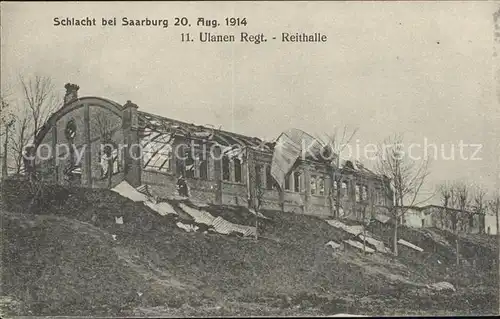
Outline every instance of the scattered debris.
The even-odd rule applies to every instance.
[[[177,222],[176,224],[179,228],[183,229],[187,232],[196,232],[199,228],[200,227],[189,224],[185,224],[181,222]]]
[[[116,224],[123,224],[123,217],[121,216],[119,217],[115,217],[115,220]]]
[[[213,225],[212,224],[215,219],[216,218],[209,213],[205,211],[192,208],[180,202],[179,206],[180,208],[192,217],[193,217],[196,223],[201,224],[205,224],[209,226]]]
[[[324,245],[327,246],[328,246],[336,250],[341,249],[342,249],[342,245],[337,243],[333,241],[330,241]]]
[[[357,241],[351,240],[344,240],[344,242],[352,246],[368,253],[374,253],[375,251],[375,250],[369,247],[365,246],[361,243]]]
[[[148,195],[150,195],[149,191],[148,186],[147,184],[144,184],[140,185],[140,186],[136,188],[136,190],[143,194]]]
[[[427,286],[428,289],[432,289],[438,291],[451,291],[455,292],[456,290],[454,286],[451,283],[447,282],[438,282]]]
[[[385,246],[384,243],[371,237],[360,234],[359,237],[361,241],[367,240],[366,241],[367,243],[375,247],[377,251],[386,253],[385,252],[387,251]]]
[[[385,215],[379,214],[375,214],[374,219],[384,224],[388,222],[390,219],[391,218]]]
[[[420,252],[423,252],[423,249],[409,242],[402,239],[400,239],[399,238],[398,243],[413,249]]]
[[[197,224],[204,224],[208,226],[212,226],[217,233],[228,235],[232,233],[239,233],[246,237],[247,236],[255,236],[256,232],[256,228],[249,226],[234,224],[224,219],[220,216],[216,218],[209,213],[203,210],[196,209],[188,206],[180,202],[179,207],[193,218]]]
[[[263,213],[257,212],[253,209],[248,209],[251,214],[252,212],[252,214],[257,216],[257,217],[265,219],[270,219],[262,214]]]
[[[112,187],[112,191],[119,193],[119,194],[136,202],[147,201],[147,196],[141,193],[131,186],[128,182],[124,181],[113,188]]]
[[[256,228],[254,227],[234,224],[225,220],[221,217],[217,217],[214,221],[212,225],[215,230],[219,233],[224,234],[239,233],[246,237],[249,236],[255,236],[256,232]]]
[[[335,220],[326,220],[326,222],[332,226],[343,230],[355,236],[357,236],[363,232],[364,228],[363,226],[349,226],[339,221]]]
[[[162,216],[165,216],[169,214],[178,215],[174,208],[168,203],[166,202],[159,202],[145,201],[144,204],[145,205],[158,213]]]
[[[430,229],[422,229],[421,231],[428,237],[432,239],[434,241],[438,243],[443,246],[447,247],[451,247],[452,245],[441,235],[437,233],[437,232]]]

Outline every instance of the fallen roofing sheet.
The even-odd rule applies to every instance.
[[[378,221],[385,224],[386,223],[390,220],[390,217],[380,214],[375,214],[374,218]]]
[[[421,230],[425,233],[424,234],[432,238],[432,240],[433,240],[444,246],[446,246],[450,247],[451,245],[446,239],[445,237],[432,230],[428,229],[423,229]]]
[[[146,196],[138,191],[134,188],[127,182],[126,181],[122,181],[122,182],[113,188],[112,187],[112,191],[114,191],[125,197],[130,199],[134,201],[134,202],[147,201],[147,196]]]
[[[223,234],[229,234],[235,232],[240,233],[244,236],[255,236],[256,232],[256,228],[254,227],[234,224],[225,220],[221,217],[217,217],[213,222],[213,225],[212,225],[217,232]]]
[[[290,171],[301,154],[318,154],[322,150],[322,146],[319,141],[304,131],[298,129],[292,128],[283,133],[277,138],[272,157],[271,174],[281,188],[284,185],[285,177]],[[303,149],[304,146],[308,146],[308,149]]]
[[[369,247],[365,246],[361,243],[357,241],[351,240],[344,240],[344,242],[350,245],[363,251],[365,251],[369,253],[374,253],[375,251],[375,250]]]
[[[387,251],[385,246],[383,242],[380,241],[368,236],[364,236],[363,234],[360,234],[359,237],[361,241],[365,240],[366,237],[366,242],[372,245],[376,248],[377,251],[381,252],[385,252]]]
[[[448,282],[440,282],[429,285],[427,285],[427,288],[433,289],[438,291],[447,290],[456,291],[455,287],[450,283]]]
[[[209,213],[205,211],[192,208],[180,202],[179,207],[188,214],[193,217],[196,223],[205,224],[209,226],[211,226],[213,223],[215,219],[216,218]]]
[[[164,202],[154,203],[150,201],[145,201],[144,204],[161,215],[161,216],[165,216],[169,214],[178,215],[174,208],[169,204],[170,203]]]
[[[198,207],[209,207],[210,205],[208,203],[200,201],[198,201],[194,199],[190,199],[190,202],[194,205]]]
[[[181,222],[177,222],[176,224],[179,228],[183,229],[187,232],[195,232],[199,229],[198,226],[194,226],[189,224],[185,224]]]
[[[349,226],[339,221],[335,220],[326,220],[326,222],[332,226],[337,228],[342,229],[347,232],[355,236],[357,236],[363,232],[364,228],[364,227],[360,225],[354,226]]]
[[[409,242],[402,239],[400,239],[399,238],[398,243],[406,246],[415,250],[420,251],[418,252],[423,252],[423,249]]]
[[[324,245],[327,246],[328,246],[334,249],[342,248],[340,247],[342,246],[334,241],[329,241],[329,242]]]
[[[234,224],[225,220],[221,217],[216,218],[206,211],[190,207],[180,202],[179,207],[190,216],[194,218],[195,222],[199,224],[205,224],[208,226],[213,226],[218,233],[225,234],[229,234],[233,232],[241,233],[244,236],[255,236],[257,228],[249,226]],[[142,201],[147,206],[158,213],[163,216],[170,214],[178,215],[174,208],[168,202],[163,202],[155,203],[149,200],[147,196],[141,193],[125,181],[124,181],[111,190],[136,202]],[[198,230],[197,226],[188,225],[178,222],[177,226],[184,229],[189,232]],[[140,189],[144,191],[147,187],[140,187]],[[262,218],[266,218],[263,214]]]
[[[196,209],[188,206],[180,202],[179,207],[188,214],[195,219],[195,222],[201,224],[205,224],[214,228],[216,232],[223,234],[229,234],[235,232],[240,233],[244,236],[255,236],[256,232],[256,228],[249,226],[234,224],[226,220],[221,217],[214,217],[209,213],[205,211]]]
[[[148,186],[147,184],[143,184],[138,187],[135,189],[141,193],[148,195]]]
[[[251,214],[252,212],[252,214],[257,216],[257,217],[265,219],[270,219],[262,214],[263,213],[257,212],[253,209],[248,209]]]

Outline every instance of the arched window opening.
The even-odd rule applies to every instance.
[[[234,158],[233,160],[234,164],[234,168],[235,182],[239,182],[238,183],[242,181],[242,173],[241,160],[238,158]]]
[[[194,178],[195,176],[195,162],[190,150],[187,150],[186,154],[185,155],[185,177],[188,178]]]
[[[368,200],[368,187],[364,185],[363,187],[362,185],[361,200]]]
[[[67,122],[64,133],[66,138],[69,141],[67,142],[73,143],[76,135],[76,132],[77,128],[76,123],[74,119],[72,119]]]
[[[360,193],[360,187],[361,186],[357,185],[355,187],[355,198],[356,202],[359,202],[361,200]]]
[[[272,166],[268,165],[266,167],[266,188],[270,190],[272,189],[276,189],[276,186],[274,178],[271,173],[271,167]]]
[[[319,195],[323,196],[325,193],[325,182],[323,177],[320,177],[318,180],[318,191]]]
[[[301,173],[299,172],[294,172],[293,176],[294,178],[294,191],[296,192],[300,192],[301,190]]]
[[[143,167],[147,169],[151,169],[163,172],[167,172],[171,171],[172,153],[172,147],[170,143],[171,138],[170,135],[163,135],[159,134],[149,139],[141,141],[142,147],[142,151]]]
[[[341,194],[343,197],[347,197],[348,195],[348,185],[346,181],[343,181],[341,184]]]
[[[230,172],[230,160],[228,156],[224,155],[222,158],[222,166],[223,180],[226,181],[230,181],[231,177]]]
[[[285,177],[284,184],[284,188],[285,190],[289,190],[291,189],[290,180],[291,176],[292,175],[288,174]]]
[[[262,166],[257,164],[256,166],[255,164],[255,186],[260,188],[260,187],[264,186],[262,184]]]
[[[317,184],[316,177],[315,175],[311,175],[310,180],[310,191],[312,195],[316,194],[316,188]]]
[[[208,160],[206,159],[202,160],[200,160],[199,165],[200,179],[207,180],[208,180]]]

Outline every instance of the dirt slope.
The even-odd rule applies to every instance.
[[[10,300],[4,310],[11,314],[26,315],[198,315],[241,315],[367,313],[381,314],[416,313],[425,305],[438,312],[469,314],[476,311],[459,298],[470,298],[466,291],[450,296],[443,294],[432,296],[421,287],[428,283],[444,280],[446,271],[422,270],[423,258],[410,255],[396,258],[378,254],[366,256],[354,250],[336,253],[324,244],[331,240],[343,240],[347,235],[315,217],[279,212],[264,212],[269,220],[259,219],[259,240],[217,234],[189,233],[175,226],[176,217],[162,217],[142,204],[130,201],[109,190],[80,190],[51,187],[44,192],[44,199],[29,211],[32,195],[22,182],[3,183],[0,207],[2,222],[2,300]],[[255,217],[244,209],[214,206],[207,208],[211,213],[236,223],[255,225]],[[485,314],[495,306],[489,289],[485,289],[478,303]],[[123,217],[123,224],[116,224],[116,217]],[[446,250],[437,247],[438,252],[446,256]]]

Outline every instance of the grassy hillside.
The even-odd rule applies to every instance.
[[[350,249],[343,252],[334,252],[324,244],[331,240],[347,239],[349,235],[314,217],[273,211],[263,212],[269,219],[259,219],[258,240],[203,232],[188,233],[174,225],[177,220],[188,221],[177,203],[172,202],[181,217],[162,217],[141,203],[135,203],[109,190],[69,189],[53,186],[46,189],[40,202],[30,206],[33,196],[25,183],[12,181],[2,185],[0,207],[2,222],[2,287],[0,305],[7,314],[28,315],[149,315],[173,316],[196,315],[319,315],[341,313],[386,314],[426,314],[419,309],[428,309],[428,314],[488,314],[496,309],[496,278],[492,277],[495,272],[484,267],[471,271],[462,270],[457,293],[450,294],[433,292],[423,288],[426,284],[445,280],[454,282],[454,250],[446,245],[435,245],[435,252],[418,255],[403,249],[400,257],[379,254],[369,255]],[[255,226],[255,217],[243,208],[209,206],[207,210],[232,222]],[[476,240],[470,240],[484,249],[483,258],[494,258],[494,248]],[[402,235],[417,242],[421,233],[403,228]],[[389,242],[390,230],[381,226],[377,233]],[[117,224],[114,217],[123,217],[124,224]],[[436,241],[426,239],[431,246]]]

